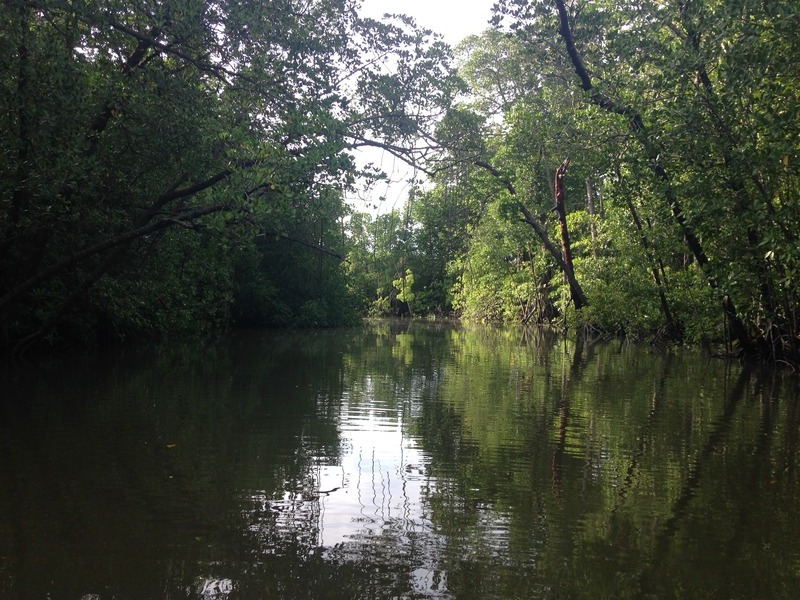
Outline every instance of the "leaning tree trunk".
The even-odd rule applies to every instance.
[[[580,310],[584,307],[590,305],[580,285],[575,277],[573,269],[567,265],[562,254],[558,249],[550,240],[544,227],[536,218],[522,203],[518,203],[521,212],[523,213],[524,221],[533,228],[535,232],[540,239],[544,247],[553,258],[565,276],[569,285],[571,297],[576,309]]]
[[[565,276],[570,288],[571,298],[577,310],[590,305],[582,289],[574,275],[574,270],[566,262],[562,253],[550,240],[545,228],[523,203],[517,199],[517,204],[523,216],[523,221],[532,227],[546,250],[553,258]],[[477,160],[474,164],[486,170],[501,181],[512,197],[516,198],[516,190],[512,182],[501,174],[497,169],[485,161]]]
[[[558,217],[560,233],[562,245],[562,257],[569,270],[574,273],[574,269],[571,252],[568,228],[566,219],[565,198],[564,181],[569,163],[570,159],[566,158],[559,167],[556,172],[554,184],[554,190],[555,202],[554,209]]]

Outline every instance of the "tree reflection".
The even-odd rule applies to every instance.
[[[4,598],[215,598],[554,598],[791,597],[800,577],[800,525],[794,511],[800,490],[796,471],[800,412],[793,378],[750,372],[679,351],[664,355],[634,346],[558,340],[546,334],[490,328],[465,329],[407,321],[374,323],[363,329],[240,335],[231,343],[143,352],[70,362],[9,387],[3,407],[0,514],[0,595]]]
[[[441,526],[452,528],[446,569],[452,586],[457,572],[487,569],[486,549],[474,563],[465,563],[457,547],[475,545],[464,529],[490,536],[498,535],[482,523],[487,519],[474,506],[497,513],[494,522],[506,517],[511,532],[502,562],[516,567],[506,572],[499,565],[485,577],[497,584],[481,592],[488,596],[522,595],[535,588],[544,597],[675,597],[687,590],[698,597],[752,597],[753,585],[740,585],[749,578],[760,582],[776,597],[791,597],[784,592],[797,583],[798,571],[775,573],[765,562],[746,563],[752,551],[725,556],[718,551],[737,525],[736,513],[755,515],[782,514],[798,527],[786,502],[795,492],[754,497],[741,487],[753,462],[734,450],[762,443],[766,420],[751,410],[760,379],[745,371],[735,374],[736,383],[728,390],[728,374],[721,363],[697,363],[694,355],[678,353],[667,359],[648,352],[614,352],[607,346],[591,356],[577,344],[567,352],[553,351],[546,360],[520,353],[499,334],[490,344],[464,342],[452,368],[459,374],[441,390],[442,405],[432,405],[434,422],[448,422],[457,439],[442,444],[434,425],[426,447],[451,454],[432,463],[459,464],[464,481],[459,493],[439,493],[436,500]],[[760,536],[774,535],[786,543],[781,550],[764,546],[759,555],[798,557],[799,546],[764,518]],[[456,596],[471,596],[476,582],[465,576],[461,587],[450,587]],[[724,501],[709,503],[706,499],[731,486],[739,489]],[[706,565],[701,582],[693,560]],[[704,535],[696,536],[698,518],[702,519]],[[755,477],[762,487],[767,480],[763,473]],[[797,401],[792,396],[786,402],[790,408]],[[761,431],[754,435],[753,424],[760,424]],[[796,443],[787,452],[796,456]],[[497,385],[500,380],[517,385]],[[528,369],[518,368],[527,359]]]

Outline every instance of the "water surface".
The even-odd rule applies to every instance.
[[[0,387],[0,598],[14,600],[90,600],[328,598],[615,598],[794,599],[800,589],[800,487],[796,471],[800,428],[797,379],[790,375],[753,371],[690,351],[661,352],[626,344],[559,340],[538,332],[407,323],[377,323],[358,329],[274,333],[241,333],[216,343],[137,347],[6,369]]]

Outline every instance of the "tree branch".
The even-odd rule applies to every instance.
[[[143,34],[131,28],[126,26],[112,18],[108,18],[107,23],[109,26],[134,38],[141,42],[159,50],[162,52],[173,55],[191,64],[202,71],[224,80],[223,74],[232,77],[238,77],[237,73],[226,68],[220,65],[213,65],[207,62],[199,60],[189,55],[182,51],[163,43],[159,42],[149,35]]]
[[[55,263],[12,288],[4,296],[0,297],[0,313],[6,310],[15,301],[41,283],[74,265],[90,257],[111,249],[130,243],[136,239],[165,228],[181,224],[185,224],[195,219],[227,209],[227,204],[222,203],[188,210],[146,224],[85,248]]]
[[[509,179],[503,175],[494,167],[487,162],[482,160],[475,160],[474,162],[475,166],[482,168],[500,181],[512,196],[516,196],[516,192],[515,187]]]
[[[559,16],[559,33],[564,41],[567,52],[574,69],[580,80],[582,90],[588,93],[591,101],[599,107],[610,112],[624,116],[629,119],[632,131],[638,132],[643,129],[643,122],[641,116],[629,106],[619,104],[598,91],[593,84],[591,77],[584,64],[580,55],[577,50],[572,32],[569,25],[569,17],[563,0],[555,0]]]
[[[431,177],[436,173],[420,164],[428,154],[435,151],[436,147],[428,146],[420,148],[411,147],[407,148],[388,143],[372,140],[356,135],[351,134],[349,137],[354,141],[349,145],[353,148],[371,147],[381,149],[386,151],[410,166]]]

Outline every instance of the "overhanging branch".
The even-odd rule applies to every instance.
[[[0,299],[0,312],[6,310],[8,306],[41,283],[80,262],[90,257],[111,249],[122,246],[144,236],[162,229],[180,224],[185,225],[198,218],[224,210],[229,207],[226,203],[221,203],[187,210],[162,218],[87,247],[55,263],[24,281],[13,288]]]

